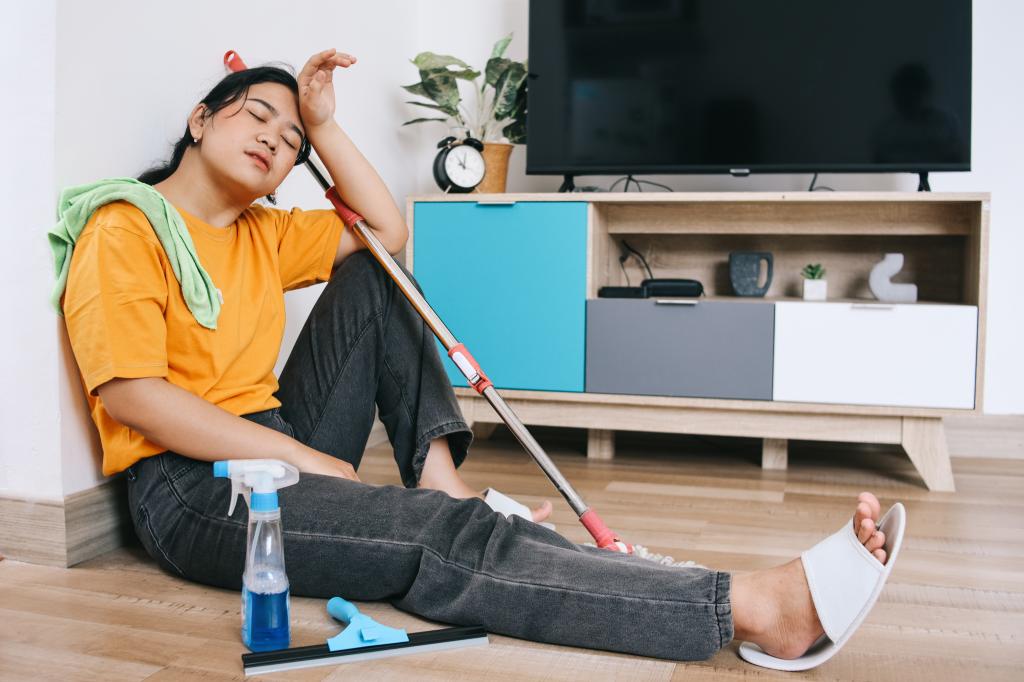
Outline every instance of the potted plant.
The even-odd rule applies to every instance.
[[[461,60],[449,55],[422,52],[411,61],[419,71],[420,81],[411,85],[402,86],[405,91],[430,101],[408,100],[408,104],[429,109],[444,115],[418,118],[408,121],[404,125],[433,121],[443,122],[464,136],[474,137],[483,143],[486,173],[476,192],[504,192],[506,183],[508,158],[515,144],[526,143],[526,117],[527,63],[507,59],[504,54],[512,38],[510,33],[495,44],[482,74]],[[476,95],[474,112],[464,104],[459,89],[459,81],[470,83]]]
[[[825,271],[821,264],[808,264],[803,269],[801,273],[803,277],[803,300],[826,300],[827,294],[827,281],[824,279]]]

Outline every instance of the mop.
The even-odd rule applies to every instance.
[[[304,164],[321,187],[348,229],[354,230],[373,256],[384,269],[438,339],[471,387],[484,397],[564,498],[594,540],[597,547],[636,556],[667,565],[692,566],[693,562],[675,562],[672,558],[650,552],[642,547],[640,552],[617,536],[585,502],[564,476],[514,412],[501,397],[468,349],[458,341],[426,301],[409,278],[374,234],[362,217],[346,205],[335,188],[328,180],[326,171],[321,169],[311,153]],[[230,50],[224,54],[223,63],[230,71],[240,71],[248,68],[237,52]]]

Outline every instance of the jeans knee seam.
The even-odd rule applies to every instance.
[[[388,361],[386,354],[383,354],[382,359],[385,367],[398,389],[402,404],[406,411],[410,424],[415,420],[403,386],[393,369]]]
[[[372,325],[374,321],[382,317],[383,311],[379,311],[369,319],[358,334],[332,382],[331,388],[324,400],[319,413],[309,433],[306,438],[306,444],[312,442],[322,422],[332,398],[337,390],[340,380],[348,366],[356,348]]]

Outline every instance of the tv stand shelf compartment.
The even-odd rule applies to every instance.
[[[475,356],[524,423],[589,429],[588,457],[612,458],[616,430],[755,437],[764,439],[762,466],[785,469],[788,439],[901,444],[931,490],[954,490],[942,417],[982,411],[989,195],[978,193],[651,193],[432,195],[409,198],[407,216],[411,233],[404,259],[442,319]],[[619,260],[621,238],[644,254],[657,277],[686,277],[702,280],[707,295],[695,305],[658,305],[652,300],[597,299],[600,286],[627,284]],[[765,299],[733,297],[728,274],[728,253],[737,249],[773,252],[775,277]],[[907,305],[879,304],[868,291],[867,274],[886,252],[903,252],[906,264],[895,280],[917,283],[920,303]],[[444,357],[464,415],[482,437],[500,420]],[[816,304],[800,300],[800,270],[809,262],[824,263],[830,301]],[[646,276],[631,261],[626,264],[633,285]]]

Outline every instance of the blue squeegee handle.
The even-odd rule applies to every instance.
[[[360,614],[356,606],[350,602],[340,597],[333,597],[328,602],[326,607],[329,614],[336,619],[350,624],[354,618]]]

